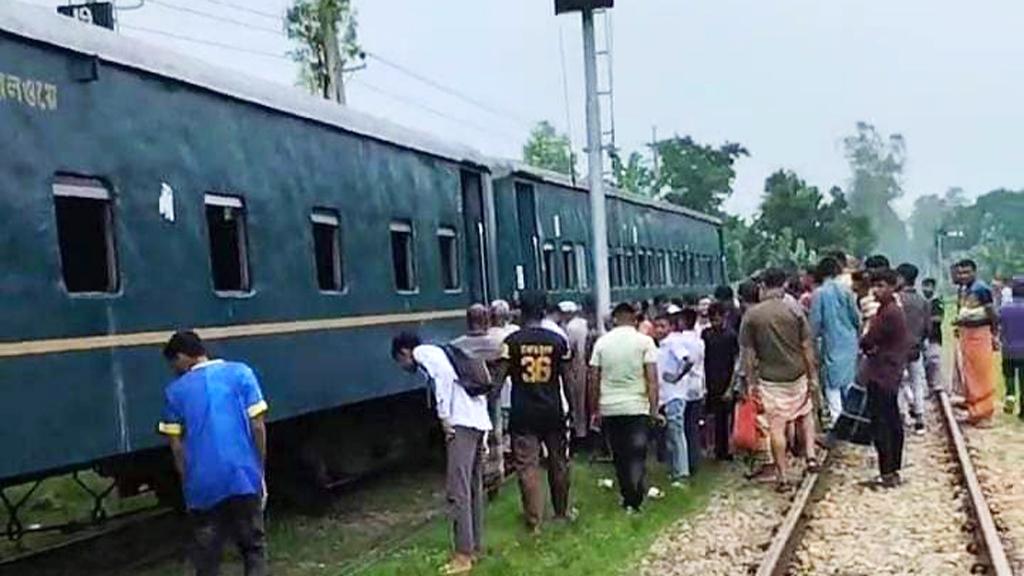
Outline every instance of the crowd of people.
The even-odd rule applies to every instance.
[[[790,490],[800,458],[808,471],[818,469],[820,448],[845,440],[875,445],[880,475],[865,482],[875,490],[899,487],[905,430],[926,434],[926,396],[947,389],[941,366],[945,309],[934,278],[925,278],[918,293],[918,269],[908,262],[892,268],[886,257],[877,254],[860,263],[837,251],[799,275],[771,267],[733,288],[721,286],[709,297],[657,298],[652,302],[617,303],[607,319],[598,317],[589,302],[550,302],[543,291],[519,293],[516,308],[502,300],[466,309],[466,334],[448,342],[424,342],[412,331],[393,337],[390,354],[401,368],[427,377],[446,446],[446,487],[454,535],[452,556],[442,573],[469,573],[484,548],[484,475],[490,464],[503,469],[506,450],[518,478],[525,528],[539,534],[546,519],[542,475],[546,474],[554,522],[572,522],[577,514],[570,497],[571,454],[582,450],[611,452],[621,505],[627,514],[639,514],[647,498],[660,498],[665,492],[647,482],[651,446],[666,469],[671,489],[685,489],[704,457],[730,461],[741,448],[753,455],[750,480],[774,482],[780,491]],[[166,404],[158,430],[168,437],[195,527],[194,562],[199,576],[218,574],[222,543],[230,539],[240,548],[247,576],[267,573],[264,529],[266,436],[264,418],[269,408],[253,371],[244,364],[211,359],[198,335],[188,330],[173,335],[163,353],[178,378],[166,388]],[[995,292],[977,278],[976,263],[966,259],[953,266],[950,281],[957,289],[952,395],[965,423],[984,426],[995,413],[995,352],[1002,348],[1008,411],[1014,411],[1024,375],[1024,277]],[[753,441],[739,442],[741,428],[752,432]]]

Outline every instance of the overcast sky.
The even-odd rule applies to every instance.
[[[752,157],[739,161],[736,194],[726,206],[745,215],[754,212],[766,175],[783,166],[824,188],[845,184],[849,174],[839,143],[859,119],[872,122],[884,133],[899,132],[906,137],[909,154],[904,197],[897,209],[906,214],[915,196],[961,185],[973,196],[997,187],[1024,188],[1022,147],[1018,143],[1024,133],[1024,43],[1019,39],[1024,2],[1017,0],[618,0],[613,16],[615,114],[618,145],[627,150],[643,148],[655,125],[660,136],[689,134],[704,142],[738,141],[750,149]],[[348,85],[351,107],[475,146],[488,154],[518,157],[531,123],[546,118],[568,132],[560,48],[564,44],[572,135],[577,151],[583,147],[584,131],[580,28],[578,15],[553,16],[553,0],[353,0],[359,12],[359,35],[365,50],[484,104],[485,108],[434,88],[372,58]],[[295,85],[296,69],[283,55],[290,47],[273,15],[283,13],[290,0],[147,0],[143,9],[120,12],[121,33],[289,86]],[[267,56],[161,36],[155,30],[271,54]],[[64,0],[26,0],[37,5],[55,6]],[[247,27],[211,18],[195,11],[245,23]]]

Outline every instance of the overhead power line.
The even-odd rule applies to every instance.
[[[404,97],[380,88],[367,82],[361,78],[357,77],[352,80],[352,84],[358,85],[378,94],[429,113],[444,119],[493,136],[499,135],[505,138],[518,138],[518,136],[505,131],[491,127],[487,127],[462,118],[456,117],[425,104]]]
[[[257,25],[232,18],[188,7],[170,3],[163,0],[146,0],[151,4],[161,6],[168,9],[201,17],[253,30],[272,34],[283,37],[287,36],[282,28],[273,28],[266,26]]]
[[[226,49],[270,58],[274,58],[291,61],[291,58],[283,54],[248,48],[216,41],[198,38],[191,36],[182,35],[155,29],[122,23],[118,26],[123,29],[162,36],[182,41]]]
[[[515,112],[500,109],[471,96],[467,95],[456,89],[445,85],[435,80],[375,53],[366,51],[366,56],[382,64],[434,88],[444,93],[464,101],[501,118],[514,121],[528,128],[533,126],[531,122],[520,117]]]
[[[204,1],[213,4],[227,7],[255,15],[261,16],[279,21],[283,19],[283,14],[256,9],[245,5],[232,2],[225,0],[202,0]]]

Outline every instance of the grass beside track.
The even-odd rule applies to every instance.
[[[487,508],[485,530],[486,556],[473,572],[473,576],[522,576],[548,574],[591,576],[627,573],[664,528],[704,504],[720,473],[709,463],[687,490],[669,488],[663,464],[649,463],[649,481],[667,491],[664,500],[648,501],[642,514],[627,517],[618,505],[618,491],[598,487],[598,479],[613,477],[611,464],[592,464],[581,460],[573,465],[572,503],[581,511],[578,521],[571,525],[547,523],[540,537],[529,536],[522,524],[517,482],[509,481]],[[287,514],[272,515],[268,526],[272,574],[276,576],[413,576],[436,574],[450,552],[450,529],[442,514],[437,516],[443,480],[437,473],[386,479],[353,495],[349,503],[340,505],[345,511],[334,511],[319,519]],[[183,573],[180,559],[131,576],[179,576]],[[224,576],[241,576],[241,569],[233,553],[226,550]],[[424,523],[432,509],[435,516]]]
[[[669,488],[663,465],[649,464],[651,482],[665,490],[666,498],[647,502],[642,514],[628,517],[618,505],[618,492],[598,487],[598,479],[613,476],[611,465],[577,462],[573,469],[572,498],[581,515],[573,525],[546,523],[541,536],[532,536],[524,529],[521,517],[518,487],[515,482],[508,483],[488,508],[486,523],[486,554],[473,572],[474,576],[520,576],[550,574],[589,576],[623,573],[645,553],[659,532],[672,523],[704,504],[717,478],[716,470],[708,465],[687,490]],[[448,524],[440,518],[416,534],[401,548],[387,554],[357,573],[370,576],[405,576],[435,574],[446,559],[450,549]]]

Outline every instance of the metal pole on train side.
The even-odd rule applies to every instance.
[[[601,120],[597,82],[597,70],[594,23],[594,10],[585,7],[582,11],[582,31],[583,35],[588,157],[588,173],[591,214],[593,268],[595,273],[594,296],[598,332],[604,333],[604,316],[610,312],[611,305],[609,272],[608,267],[608,240],[605,196],[603,182],[603,160]]]

